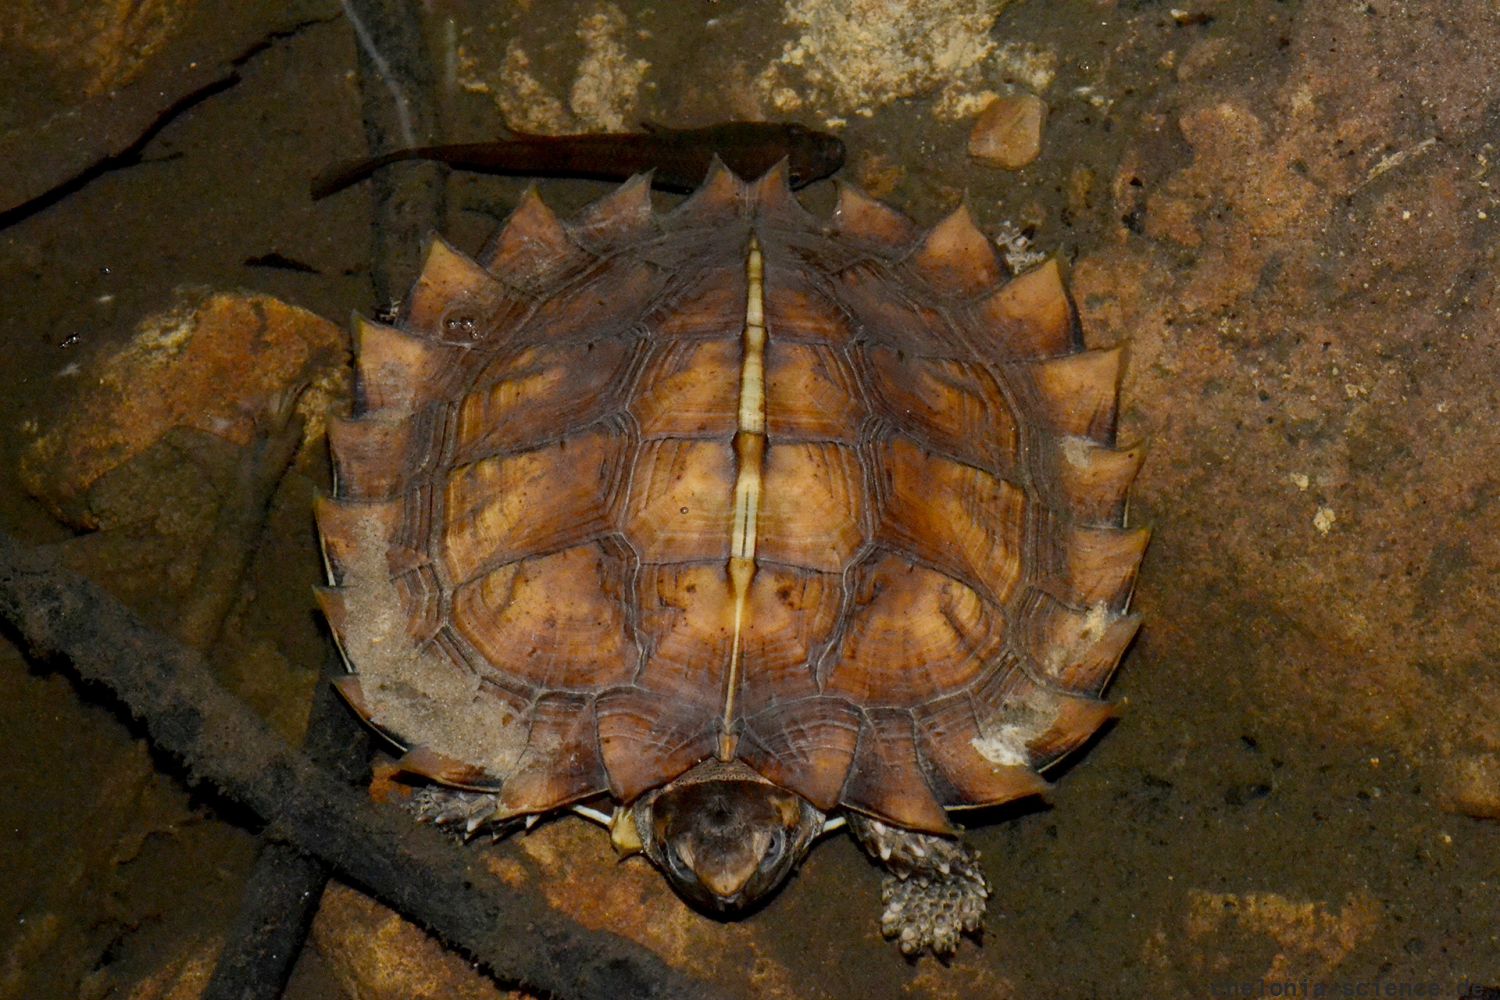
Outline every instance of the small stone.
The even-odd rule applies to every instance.
[[[970,135],[969,154],[984,163],[1006,169],[1017,170],[1033,162],[1040,153],[1043,128],[1047,107],[1042,99],[1030,93],[998,98],[981,113]]]
[[[1458,760],[1451,768],[1441,794],[1441,804],[1445,811],[1477,818],[1500,820],[1500,754],[1477,754]]]
[[[1326,506],[1320,506],[1314,515],[1313,522],[1314,526],[1319,533],[1325,535],[1329,533],[1336,521],[1336,514],[1334,510]]]

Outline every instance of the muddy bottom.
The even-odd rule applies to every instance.
[[[1500,136],[1500,13],[1489,3],[1148,3],[813,0],[702,5],[587,2],[505,6],[447,1],[420,6],[445,140],[481,140],[504,127],[555,132],[782,117],[838,132],[850,149],[845,176],[929,225],[962,199],[986,233],[1062,259],[1091,345],[1129,343],[1121,437],[1150,442],[1130,517],[1155,529],[1134,604],[1148,622],[1109,693],[1123,717],[1062,772],[1046,802],[966,817],[994,891],[985,933],[949,962],[906,961],[878,934],[879,875],[846,837],[829,838],[768,907],[725,925],[689,912],[642,862],[618,864],[601,830],[569,817],[492,847],[495,867],[542,881],[555,907],[633,937],[733,994],[797,997],[1480,996],[1500,983],[1500,603],[1492,582],[1500,559],[1500,340],[1494,167]],[[370,184],[312,203],[307,183],[329,164],[366,153],[354,33],[339,3],[298,3],[277,14],[166,0],[155,4],[18,5],[0,16],[0,147],[24,164],[0,192],[0,336],[8,349],[0,414],[0,526],[33,541],[65,541],[75,562],[169,632],[199,570],[195,552],[230,481],[237,445],[175,437],[97,498],[105,523],[66,527],[21,485],[21,453],[79,404],[79,373],[193,288],[266,294],[335,321],[374,310]],[[0,728],[12,757],[1,802],[11,876],[0,883],[0,997],[195,996],[232,920],[257,845],[251,822],[204,790],[189,792],[115,704],[6,646],[0,671]],[[319,444],[308,446],[275,491],[214,649],[221,679],[295,740],[327,646],[309,590],[322,574],[309,508],[329,478]],[[490,987],[348,895],[331,898],[286,996],[486,995]],[[1047,103],[1041,156],[1016,172],[976,165],[965,153],[974,118],[995,95],[1031,92]],[[476,252],[528,185],[525,179],[453,175],[441,230],[462,250]],[[596,182],[542,180],[545,200],[569,213],[609,190]],[[803,192],[812,211],[830,210],[831,184]],[[373,938],[387,951],[383,969],[356,952]],[[422,971],[394,979],[405,955]]]

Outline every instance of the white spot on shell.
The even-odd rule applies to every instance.
[[[984,734],[970,741],[971,745],[986,760],[999,766],[1031,766],[1029,745],[1054,725],[1060,711],[1060,700],[1054,695],[1038,689],[1022,701],[1005,706],[986,728]]]
[[[1076,436],[1067,436],[1062,439],[1060,447],[1063,459],[1070,465],[1077,467],[1084,467],[1088,465],[1090,452],[1092,445],[1087,439]]]
[[[1004,725],[988,736],[977,737],[971,740],[971,744],[980,755],[992,763],[1004,766],[1023,766],[1029,764],[1029,754],[1025,743],[1036,735],[1028,729],[1015,725]]]

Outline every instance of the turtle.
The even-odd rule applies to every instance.
[[[530,187],[491,243],[472,259],[433,236],[419,278],[389,324],[354,318],[356,386],[350,415],[329,421],[335,488],[315,509],[330,583],[317,596],[350,671],[337,686],[356,713],[400,748],[399,770],[419,779],[418,812],[472,834],[571,809],[605,824],[622,854],[644,854],[688,904],[729,919],[782,886],[821,834],[845,824],[884,872],[880,929],[907,954],[953,954],[965,933],[978,935],[990,887],[953,814],[1034,795],[1050,787],[1041,773],[1087,741],[1115,712],[1103,691],[1141,621],[1129,606],[1149,531],[1127,525],[1127,495],[1145,451],[1115,440],[1123,348],[1088,349],[1058,260],[1012,275],[962,205],[928,229],[846,183],[829,218],[812,214],[790,193],[785,162],[751,182],[716,164],[696,192],[660,214],[641,175],[563,222]]]

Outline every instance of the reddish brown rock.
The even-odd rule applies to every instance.
[[[1040,153],[1047,106],[1041,98],[1030,93],[999,97],[980,114],[970,134],[968,147],[970,156],[989,165],[1011,170],[1019,170],[1034,161]]]
[[[58,375],[60,392],[51,402],[51,413],[32,422],[34,436],[23,453],[20,470],[23,483],[64,521],[86,527],[100,526],[87,501],[90,488],[107,473],[128,463],[176,427],[197,430],[243,448],[256,438],[260,423],[286,393],[307,389],[296,405],[308,418],[307,437],[321,436],[324,412],[343,388],[344,333],[336,326],[311,313],[265,295],[184,294],[175,308],[143,320],[127,346],[86,363],[80,371]]]
[[[1447,811],[1476,818],[1500,820],[1500,754],[1489,753],[1473,755],[1454,761],[1442,788],[1441,803]]]
[[[501,989],[460,956],[445,949],[429,935],[380,904],[338,882],[328,884],[311,931],[312,942],[346,995],[364,1000],[521,1000],[527,994]]]

